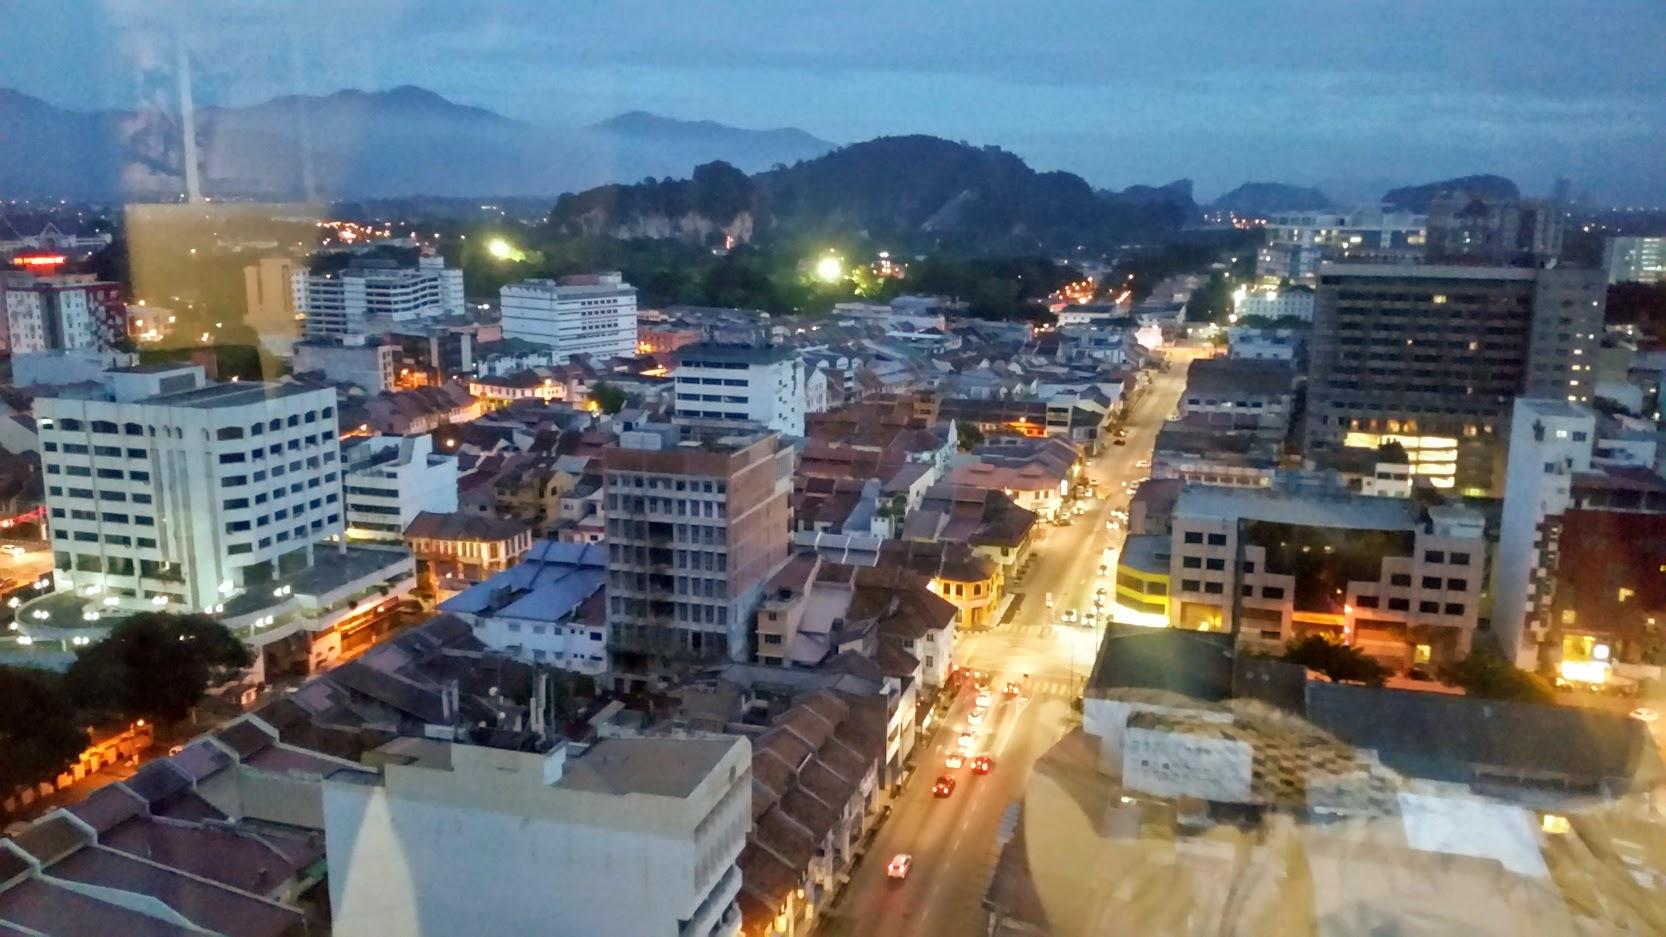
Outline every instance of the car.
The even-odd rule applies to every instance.
[[[964,757],[962,753],[958,751],[952,751],[945,757],[945,766],[952,769],[962,767],[964,763]]]
[[[1125,438],[1120,437],[1113,439],[1113,445],[1118,446],[1126,446],[1127,442]]]
[[[1073,608],[1064,610],[1059,619],[1066,623],[1075,623],[1079,617],[1077,610]]]
[[[1106,587],[1101,586],[1096,589],[1095,594],[1101,596],[1105,595],[1108,591]]]
[[[972,764],[972,770],[974,774],[981,775],[987,775],[992,771],[994,764],[992,756],[985,754],[974,757]]]
[[[887,875],[890,879],[901,880],[906,879],[911,869],[912,857],[909,853],[897,853],[890,861],[887,867]]]
[[[1054,607],[1055,603],[1053,593],[1047,592],[1045,598],[1045,606],[1050,609]]]
[[[1021,688],[1019,684],[1012,681],[1008,681],[1005,686],[1004,691],[1004,695],[1009,698],[1015,698],[1020,694]]]
[[[981,725],[985,716],[986,710],[982,709],[975,709],[968,717],[968,725],[975,727]]]
[[[0,553],[10,556],[17,557],[25,555],[27,551],[23,547],[13,544],[7,544],[0,547]]]
[[[983,709],[988,708],[992,701],[992,696],[988,690],[980,690],[974,702],[975,709]]]
[[[1647,723],[1655,722],[1658,718],[1658,714],[1654,710],[1644,707],[1640,707],[1633,710],[1629,714],[1631,718]]]
[[[976,738],[974,732],[967,730],[961,733],[958,738],[958,743],[959,747],[963,752],[968,751],[975,743]]]
[[[1141,459],[1135,462],[1135,467],[1141,469],[1150,467],[1150,459]]]
[[[939,777],[936,781],[933,787],[933,794],[937,799],[946,798],[952,795],[956,785],[956,781],[953,776],[945,774]]]

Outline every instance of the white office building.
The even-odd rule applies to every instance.
[[[576,355],[590,355],[599,359],[635,356],[637,348],[637,300],[635,287],[625,282],[620,272],[563,277],[559,280],[535,279],[504,286],[500,292],[501,325],[504,339],[520,339],[554,349],[557,362],[562,364]]]
[[[1286,318],[1311,323],[1314,310],[1314,291],[1303,286],[1284,289],[1261,289],[1248,291],[1235,299],[1235,313],[1239,318],[1257,316],[1272,320]]]
[[[1610,237],[1605,244],[1604,266],[1607,271],[1609,283],[1631,282],[1656,283],[1666,281],[1666,236],[1642,237]]]
[[[707,738],[605,738],[588,746],[562,742],[546,753],[506,750],[425,738],[399,738],[364,756],[382,770],[379,781],[335,774],[324,781],[323,808],[333,932],[341,937],[421,937],[425,935],[630,935],[634,937],[733,937],[741,932],[739,859],[752,821],[751,744],[741,736]]]
[[[1491,587],[1493,597],[1492,628],[1505,654],[1524,667],[1536,668],[1539,644],[1549,633],[1555,582],[1554,548],[1558,538],[1561,515],[1571,506],[1573,475],[1590,471],[1596,422],[1595,412],[1579,404],[1551,399],[1517,398],[1511,421],[1502,516]]]
[[[432,436],[375,436],[344,446],[346,534],[350,539],[399,542],[406,527],[420,512],[451,513],[458,510],[458,458],[434,453]]]
[[[312,564],[313,543],[343,532],[334,391],[283,384],[207,382],[199,365],[137,366],[108,372],[97,390],[66,388],[61,396],[39,398],[36,407],[58,591],[102,596],[106,605],[133,610],[208,611],[237,594]]]
[[[675,413],[679,420],[708,421],[747,421],[789,436],[804,436],[807,389],[803,363],[792,348],[700,342],[679,348],[675,354]]]
[[[1427,238],[1428,217],[1381,206],[1365,206],[1348,211],[1321,210],[1284,213],[1271,216],[1266,226],[1266,244],[1258,251],[1256,273],[1264,282],[1275,283],[1286,280],[1307,285],[1315,284],[1321,261],[1371,257],[1378,260],[1414,260],[1422,256]]]
[[[396,267],[390,262],[360,261],[337,273],[315,275],[302,271],[295,273],[296,306],[305,316],[305,336],[313,338],[363,334],[388,329],[397,324],[464,314],[462,272],[444,267],[443,258],[423,256],[415,269]]]

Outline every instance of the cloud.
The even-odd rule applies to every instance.
[[[913,131],[997,143],[1108,185],[1188,175],[1229,187],[1241,171],[1276,179],[1367,161],[1383,173],[1418,178],[1462,158],[1470,170],[1519,165],[1538,175],[1584,167],[1634,175],[1604,181],[1617,192],[1666,188],[1666,174],[1649,155],[1666,150],[1666,82],[1659,50],[1666,33],[1666,4],[1656,0],[1604,0],[1600,10],[1563,0],[1138,0],[1061,0],[1037,5],[975,0],[840,4],[799,0],[564,0],[560,3],[465,0],[298,0],[282,4],[233,4],[168,0],[71,0],[10,22],[0,45],[0,81],[66,105],[123,106],[180,35],[191,49],[203,100],[241,103],[281,94],[420,84],[467,103],[542,122],[589,121],[635,107],[750,126],[796,125],[838,141]],[[84,71],[58,67],[62,48],[96,49]]]

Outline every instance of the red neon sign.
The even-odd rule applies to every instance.
[[[56,254],[32,254],[30,255],[20,255],[14,258],[14,263],[23,266],[37,267],[58,266],[64,264],[67,260],[66,255]]]

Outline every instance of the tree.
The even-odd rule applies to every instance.
[[[55,675],[38,670],[0,666],[0,753],[0,794],[7,794],[19,787],[54,777],[75,762],[88,743],[88,735],[79,723],[74,708]]]
[[[1461,687],[1468,695],[1490,699],[1534,703],[1555,703],[1555,691],[1545,680],[1534,674],[1517,668],[1495,651],[1477,649],[1462,661],[1442,668],[1438,674],[1445,682]]]
[[[147,718],[163,733],[187,717],[209,687],[222,682],[253,662],[249,649],[223,625],[204,616],[141,612],[117,624],[106,639],[79,652],[64,678],[71,697],[85,709],[106,712],[126,718]]]
[[[616,414],[624,408],[627,402],[627,395],[623,390],[603,382],[598,382],[590,389],[590,398],[595,401],[602,412],[609,415]]]
[[[968,421],[956,422],[957,434],[957,447],[964,452],[970,451],[980,445],[986,440],[983,433],[975,424]]]
[[[1350,646],[1334,643],[1319,635],[1311,635],[1299,641],[1291,641],[1283,657],[1285,661],[1298,664],[1319,672],[1335,682],[1355,682],[1373,686],[1382,686],[1390,672],[1373,658]]]

